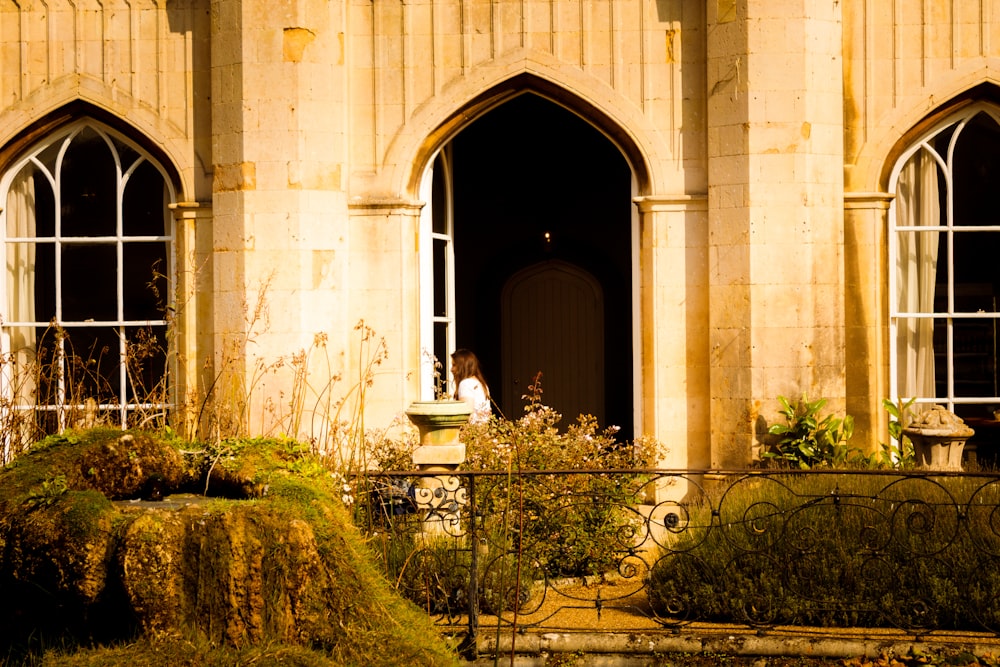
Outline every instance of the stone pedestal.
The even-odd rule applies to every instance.
[[[419,509],[426,512],[423,531],[425,537],[448,535],[457,536],[460,532],[460,508],[467,503],[467,494],[456,475],[450,475],[465,461],[465,445],[459,439],[461,427],[466,424],[471,413],[471,407],[463,401],[428,401],[412,403],[406,412],[408,418],[418,428],[420,445],[415,449],[412,456],[414,465],[418,470],[441,474],[420,478],[414,489],[414,498]]]
[[[962,454],[966,441],[974,434],[974,430],[967,426],[962,419],[940,406],[936,405],[922,413],[901,432],[913,442],[916,467],[934,470],[962,470]]]
[[[460,428],[468,422],[471,411],[470,406],[463,401],[419,401],[411,404],[406,413],[411,422],[418,428],[420,445],[413,451],[413,463],[419,470],[440,471],[454,471],[465,459],[465,445],[459,441]]]

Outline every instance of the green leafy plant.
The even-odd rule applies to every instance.
[[[766,458],[785,462],[794,467],[806,469],[818,466],[842,466],[859,460],[860,450],[850,448],[847,444],[854,432],[854,418],[849,415],[839,419],[832,414],[823,416],[819,413],[827,403],[826,399],[808,400],[806,396],[792,404],[786,397],[780,395],[778,399],[782,406],[780,413],[785,417],[786,423],[773,424],[768,431],[770,435],[777,436],[777,440],[762,456]]]
[[[68,492],[69,488],[67,484],[66,475],[60,474],[47,479],[43,480],[39,486],[29,492],[25,505],[29,507],[50,506],[57,500]]]
[[[889,443],[880,443],[879,448],[869,459],[872,467],[889,468],[910,468],[914,466],[915,458],[913,446],[908,437],[903,434],[903,425],[906,420],[907,413],[916,399],[912,398],[905,402],[900,399],[895,402],[886,398],[882,398],[882,405],[890,417],[888,428],[890,439]]]

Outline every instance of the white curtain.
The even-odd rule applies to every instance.
[[[912,313],[934,313],[934,302],[939,238],[940,232],[897,231],[898,252],[896,266],[898,311]],[[904,318],[897,321],[897,372],[898,394],[902,397],[935,397],[935,364],[933,344],[934,320],[930,318]],[[908,160],[899,177],[896,194],[897,226],[936,226],[941,224],[937,164],[926,148],[922,148]]]
[[[36,339],[34,326],[9,326],[13,322],[33,322],[35,318],[34,292],[35,284],[35,244],[31,242],[6,242],[5,246],[6,262],[6,306],[3,313],[2,341],[4,360],[0,377],[4,410],[11,410],[17,405],[29,405],[33,403],[35,390],[34,369]],[[29,166],[22,169],[12,182],[7,194],[5,210],[6,216],[5,238],[20,237],[33,237],[35,233],[35,204],[34,169]],[[27,414],[19,410],[3,416],[3,423],[6,427],[0,453],[5,460],[21,447],[32,434],[28,420],[19,418]]]
[[[6,243],[7,265],[7,313],[8,321],[32,322],[35,318],[34,298],[35,250],[34,243]],[[7,225],[6,237],[35,237],[35,192],[32,168],[24,168],[13,181],[8,192],[7,203]],[[20,347],[14,345],[11,349],[16,350]]]

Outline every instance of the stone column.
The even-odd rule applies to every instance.
[[[376,391],[366,397],[367,406],[374,415],[394,415],[398,413],[398,406],[419,395],[419,369],[422,362],[420,332],[420,279],[419,264],[420,248],[419,221],[424,202],[390,198],[372,198],[356,197],[349,204],[350,217],[349,226],[351,257],[348,320],[351,324],[363,320],[374,328],[390,353],[389,358],[379,368],[380,379]]]
[[[286,404],[292,373],[261,373],[259,369],[310,347],[316,334],[325,333],[333,365],[312,370],[334,376],[343,371],[341,351],[349,349],[353,323],[346,322],[346,296],[349,292],[347,210],[344,182],[347,160],[346,87],[344,69],[344,4],[323,0],[211,0],[213,210],[213,270],[215,358],[213,385],[216,396],[241,406],[243,426],[256,433],[282,428],[272,406]],[[325,379],[314,375],[311,383],[321,387]],[[301,415],[297,423],[310,424],[310,415]]]
[[[707,83],[708,201],[710,404],[713,466],[728,467],[749,464],[759,432],[774,420],[778,395],[827,397],[833,410],[843,410],[845,398],[843,268],[843,112],[840,4],[800,1],[776,3],[771,0],[718,0],[709,3]]]
[[[169,367],[175,381],[171,383],[172,401],[180,408],[174,412],[175,426],[180,432],[193,434],[196,428],[197,408],[200,403],[199,390],[199,376],[207,361],[211,364],[212,354],[212,280],[211,265],[208,261],[211,251],[206,242],[211,239],[212,205],[196,202],[180,202],[171,206],[175,222],[175,245],[176,265],[183,268],[177,272],[174,300],[174,335],[170,343]]]

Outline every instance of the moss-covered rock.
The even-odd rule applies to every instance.
[[[16,513],[6,519],[7,529],[2,539],[5,546],[0,572],[13,581],[36,586],[58,598],[66,598],[65,602],[86,605],[96,603],[105,588],[113,540],[112,532],[116,513],[112,504],[106,497],[93,490],[67,491],[43,506],[28,506],[24,512]]]
[[[80,471],[88,486],[101,492],[110,499],[149,497],[156,499],[166,489],[178,489],[184,485],[192,471],[186,467],[181,453],[174,448],[166,446],[149,434],[124,433],[115,438],[99,440],[80,452]]]
[[[282,440],[234,441],[215,446],[182,444],[150,434],[95,430],[44,441],[0,472],[0,600],[0,621],[16,631],[9,636],[37,637],[47,644],[174,637],[237,647],[278,642],[317,648],[341,661],[381,664],[377,655],[409,658],[407,664],[451,664],[454,659],[423,613],[394,594],[372,565],[370,555],[343,506],[330,474],[300,444]],[[0,653],[21,647],[0,645]],[[191,492],[207,489],[211,497]]]

